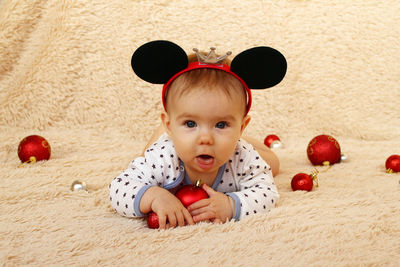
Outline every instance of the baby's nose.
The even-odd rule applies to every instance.
[[[210,131],[206,130],[201,130],[203,131],[200,131],[198,139],[198,143],[202,145],[211,145],[215,142],[213,142],[213,137]]]

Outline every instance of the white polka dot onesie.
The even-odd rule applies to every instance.
[[[148,188],[152,186],[159,186],[174,192],[181,186],[185,184],[192,184],[185,171],[184,164],[178,157],[175,151],[173,143],[167,134],[163,134],[157,141],[146,150],[144,157],[139,157],[134,160],[125,171],[114,179],[109,186],[110,194],[110,199],[112,207],[120,214],[127,217],[138,217],[146,215],[139,211],[141,198]],[[239,220],[249,215],[257,213],[267,213],[274,207],[279,195],[273,180],[271,169],[252,146],[244,140],[240,139],[237,144],[233,154],[227,163],[221,166],[212,187],[215,190],[224,193],[232,198],[235,204],[235,208],[233,219]]]

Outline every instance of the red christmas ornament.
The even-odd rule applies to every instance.
[[[271,134],[272,135],[268,135],[264,140],[264,144],[268,147],[272,148],[279,147],[281,146],[281,142],[279,137],[277,135]]]
[[[201,186],[201,182],[202,181],[198,180],[195,185],[186,185],[177,191],[175,195],[181,202],[186,208],[192,204],[202,199],[208,198],[209,197],[205,190],[200,187]],[[159,228],[159,220],[158,215],[154,212],[150,212],[148,215],[147,219],[147,223],[149,228],[155,229]]]
[[[175,196],[179,199],[186,208],[192,204],[202,199],[208,198],[209,197],[206,191],[200,187],[200,183],[199,181],[194,185],[186,185],[176,192]]]
[[[156,229],[159,228],[159,221],[158,216],[155,212],[151,212],[148,214],[147,221],[148,227],[152,229]]]
[[[331,136],[327,135],[320,135],[313,138],[309,143],[307,149],[307,155],[309,159],[313,165],[332,165],[341,161],[341,151],[339,143]]]
[[[295,191],[300,190],[311,191],[313,187],[313,183],[315,179],[316,183],[316,186],[318,186],[317,175],[317,171],[311,174],[301,173],[296,174],[293,178],[292,177],[291,184],[292,190]]]
[[[21,162],[26,163],[34,162],[42,160],[47,160],[50,158],[51,150],[50,146],[46,139],[40,136],[36,135],[30,135],[32,136],[25,137],[20,143],[18,147],[18,157],[20,158]]]
[[[385,164],[386,168],[386,172],[389,173],[400,172],[400,155],[392,155],[388,158],[387,159]]]

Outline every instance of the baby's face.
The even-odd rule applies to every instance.
[[[223,164],[229,160],[243,131],[250,119],[248,116],[244,117],[244,103],[243,96],[233,91],[229,97],[223,92],[216,90],[196,90],[193,92],[189,92],[181,96],[172,96],[168,104],[168,113],[166,121],[167,130],[174,143],[177,154],[184,163],[186,169],[189,173],[200,177],[207,173],[214,175]]]

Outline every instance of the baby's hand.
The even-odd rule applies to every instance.
[[[233,209],[230,198],[226,195],[220,192],[214,190],[206,184],[203,184],[203,188],[209,196],[209,198],[198,201],[189,206],[188,210],[193,217],[194,222],[196,223],[200,221],[207,221],[209,220],[215,223],[219,223],[224,222],[228,219],[229,221],[233,216]]]
[[[185,220],[188,224],[193,225],[194,223],[192,217],[188,211],[176,197],[171,193],[163,188],[159,188],[160,190],[157,189],[154,193],[154,198],[151,203],[151,209],[158,215],[159,221],[159,229],[165,229],[170,227],[183,226],[185,225]]]

